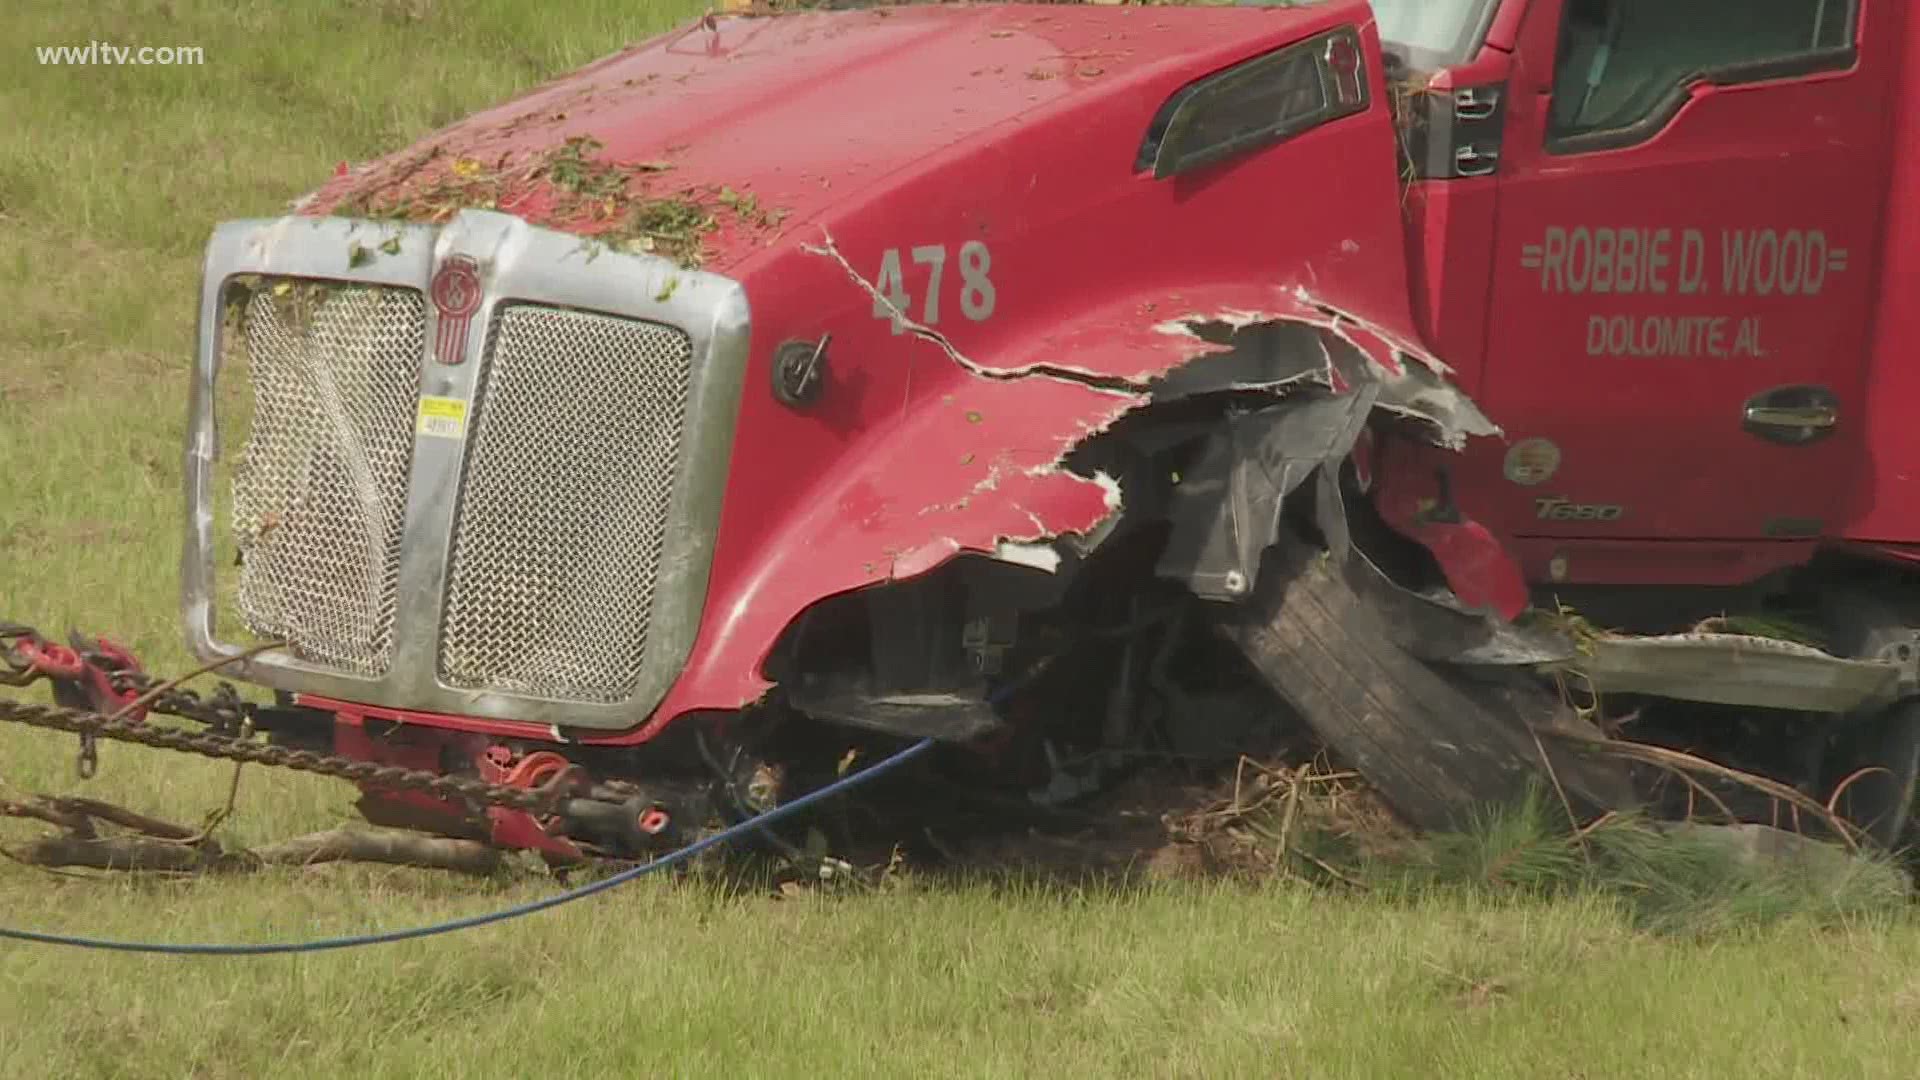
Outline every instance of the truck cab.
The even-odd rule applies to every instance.
[[[1912,444],[1885,404],[1909,376],[1884,343],[1906,320],[1889,286],[1906,270],[1893,193],[1909,189],[1911,31],[1899,6],[1873,0],[1453,0],[1445,3],[1375,0],[1383,37],[1406,82],[1409,257],[1418,322],[1508,438],[1467,447],[1450,483],[1461,508],[1509,541],[1530,583],[1569,586],[1729,586],[1809,561],[1818,549],[1899,549],[1915,531],[1886,485],[1902,482],[1887,451]]]

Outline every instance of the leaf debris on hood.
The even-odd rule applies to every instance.
[[[654,160],[628,164],[602,158],[603,143],[592,135],[574,135],[556,147],[531,155],[504,154],[492,163],[464,155],[445,163],[445,154],[427,154],[393,176],[343,198],[330,212],[342,216],[443,224],[463,209],[493,210],[529,218],[623,252],[661,255],[690,270],[699,268],[706,258],[705,238],[724,226],[757,230],[775,230],[787,212],[763,207],[757,196],[728,186],[704,185],[660,192],[650,187],[671,170],[671,163]]]

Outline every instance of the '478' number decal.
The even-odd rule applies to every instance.
[[[903,317],[929,327],[937,326],[942,316],[942,293],[949,250],[944,244],[912,247],[907,254],[918,278],[923,266],[926,284],[920,313],[916,320],[912,310],[913,300],[907,289],[901,249],[889,248],[883,253],[873,308],[873,317],[891,320],[893,333],[900,334],[905,328]],[[962,315],[973,322],[983,321],[991,317],[995,306],[995,290],[990,277],[991,255],[987,245],[980,241],[968,241],[959,248],[958,257],[960,284],[957,300]]]

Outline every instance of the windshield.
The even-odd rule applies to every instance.
[[[1480,42],[1495,0],[1371,0],[1384,46],[1398,52],[1414,67],[1421,68],[1460,63],[1470,58]]]

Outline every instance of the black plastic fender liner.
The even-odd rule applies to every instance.
[[[1558,740],[1538,736],[1532,726],[1578,723],[1551,688],[1516,671],[1513,678],[1480,680],[1462,670],[1427,664],[1396,643],[1397,634],[1380,611],[1350,585],[1343,560],[1286,534],[1267,554],[1255,593],[1243,604],[1223,609],[1217,628],[1240,649],[1264,681],[1297,710],[1318,738],[1362,775],[1401,816],[1420,829],[1441,830],[1461,827],[1476,808],[1517,799],[1532,781],[1557,786],[1582,818],[1632,806],[1637,802],[1626,766],[1594,755],[1577,754]]]
[[[1169,516],[1174,528],[1155,572],[1163,578],[1181,581],[1202,599],[1236,601],[1252,592],[1261,573],[1261,553],[1278,540],[1286,499],[1316,474],[1336,471],[1354,447],[1377,399],[1377,387],[1369,386],[1341,396],[1297,395],[1260,410],[1228,416],[1208,437],[1201,454],[1173,492]]]

